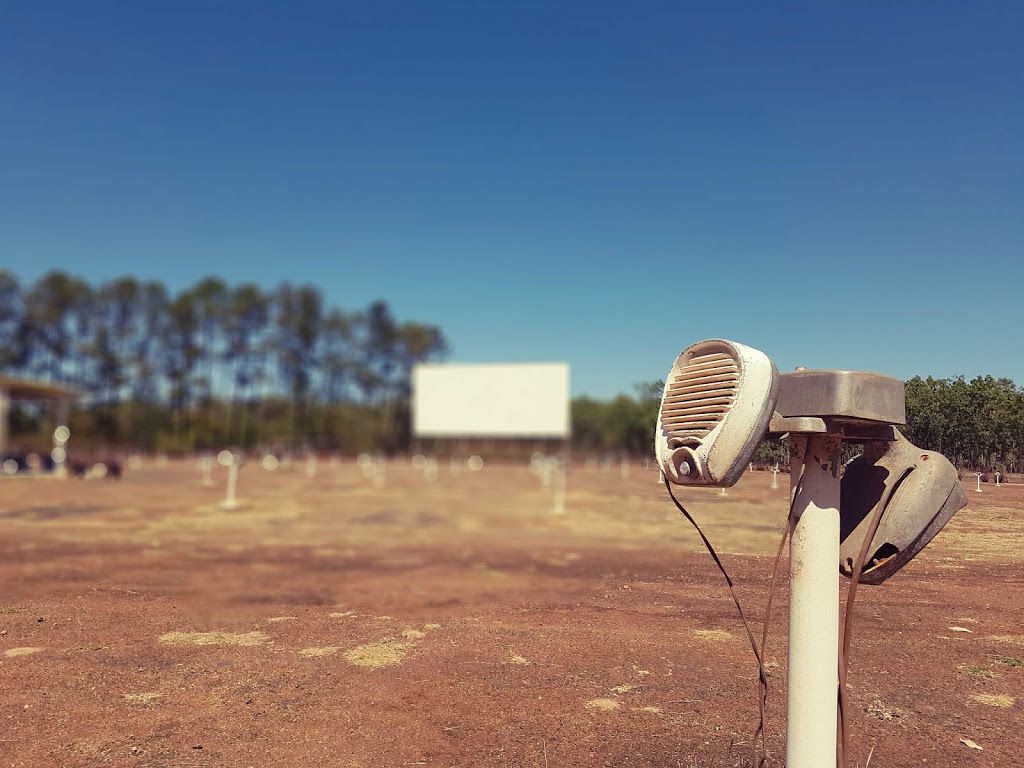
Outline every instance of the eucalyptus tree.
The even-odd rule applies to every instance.
[[[225,429],[228,435],[233,434],[233,417],[237,404],[241,402],[241,421],[239,429],[239,442],[247,443],[248,424],[253,388],[266,379],[267,332],[270,316],[270,298],[255,283],[245,283],[231,289],[223,319],[223,329],[225,342],[224,359],[229,371],[229,388]]]
[[[207,404],[212,400],[217,387],[217,362],[224,356],[221,347],[222,331],[228,312],[229,290],[222,279],[215,277],[205,277],[188,291],[195,308],[198,334],[198,344],[201,350],[202,368],[193,384],[194,390],[199,393]]]
[[[946,444],[954,464],[958,466],[975,465],[975,440],[976,420],[972,408],[970,387],[961,375],[948,381],[943,393],[948,417],[946,437]]]
[[[89,352],[92,362],[92,379],[90,383],[91,390],[98,393],[96,399],[99,404],[110,406],[120,401],[120,389],[125,379],[123,363],[117,352],[110,327],[102,322],[103,318],[99,319],[92,335],[92,342],[89,348]]]
[[[611,401],[609,409],[609,442],[628,455],[637,456],[649,452],[653,443],[653,432],[655,417],[651,412],[649,406],[625,394],[621,394]]]
[[[572,433],[574,446],[583,451],[611,454],[623,453],[632,456],[650,454],[653,443],[654,417],[650,414],[651,403],[622,394],[610,401],[602,401],[587,397],[576,397],[571,404]]]
[[[138,403],[156,404],[160,397],[160,385],[163,378],[164,366],[161,343],[169,322],[170,300],[165,286],[157,280],[139,284],[138,310],[133,322],[136,326],[128,354],[131,368],[130,384],[132,400]]]
[[[140,312],[140,300],[141,290],[138,281],[130,277],[121,277],[100,286],[96,293],[97,298],[94,322],[93,347],[95,385],[102,394],[101,400],[110,403],[126,399],[124,390],[130,378],[130,369],[132,357],[132,342],[139,329],[137,323]]]
[[[654,432],[665,384],[664,379],[637,383],[634,388],[638,405],[636,416],[639,425],[642,425],[642,429],[634,439],[639,441],[639,445],[635,446],[631,451],[637,455],[650,456],[654,442]]]
[[[83,281],[60,270],[54,270],[40,277],[24,295],[24,329],[33,343],[32,372],[47,378],[78,384],[88,384],[86,370],[93,296],[91,287]]]
[[[97,309],[97,296],[93,287],[81,279],[73,277],[71,281],[72,298],[69,317],[71,382],[82,388],[91,387],[95,380],[95,373],[93,369],[91,352],[94,344],[94,319]]]
[[[360,427],[363,420],[362,407],[354,403],[353,396],[359,357],[359,346],[357,335],[359,316],[334,307],[329,309],[323,317],[316,355],[317,361],[317,374],[313,385],[320,408],[314,438],[319,443],[328,443],[335,447],[343,446],[347,450],[362,450],[366,447],[359,442]]]
[[[1012,381],[1005,378],[997,379],[989,375],[977,377],[970,382],[970,393],[971,409],[974,416],[975,436],[974,460],[978,466],[990,468],[995,467],[1010,449],[1014,441],[1012,432],[1013,418],[1013,409],[1017,402],[1017,393]]]
[[[945,453],[960,467],[991,468],[998,466],[1018,466],[1024,453],[1024,394],[1010,379],[979,376],[968,382],[962,376],[949,379],[941,379],[914,377],[906,382],[907,435],[920,447]]]
[[[571,416],[572,438],[574,449],[578,452],[601,452],[606,449],[604,424],[606,416],[604,403],[594,398],[586,396],[580,396],[573,399],[571,403]]]
[[[200,320],[193,294],[185,291],[169,302],[160,330],[162,372],[169,388],[169,403],[176,417],[193,404],[193,389],[194,373],[203,352],[199,344]]]
[[[377,300],[356,317],[360,351],[355,381],[364,403],[375,406],[389,395],[394,373],[398,368],[398,328],[390,309],[385,301]]]
[[[416,322],[405,322],[396,328],[392,353],[395,363],[388,389],[390,396],[385,408],[385,426],[395,447],[407,448],[412,436],[411,412],[412,372],[415,365],[422,362],[443,359],[450,351],[449,344],[439,327]]]
[[[292,438],[293,442],[300,429],[305,430],[308,398],[312,376],[316,363],[317,342],[320,334],[322,317],[322,298],[318,289],[311,285],[295,286],[286,283],[280,286],[275,293],[275,330],[274,345],[280,374],[289,394],[291,410]]]
[[[4,269],[0,269],[0,371],[19,371],[26,365],[31,346],[28,342],[25,325],[24,307],[20,282],[14,274]]]
[[[397,329],[394,354],[397,360],[398,378],[394,385],[396,393],[400,398],[408,398],[411,393],[412,370],[416,364],[429,361],[442,359],[450,353],[450,345],[439,327],[415,322],[405,322]]]
[[[905,430],[909,439],[923,448],[944,453],[949,452],[949,418],[945,394],[948,387],[948,382],[930,377],[923,379],[918,375],[905,382],[905,400],[907,424]]]
[[[166,300],[164,286],[154,283],[142,284],[135,277],[123,276],[103,284],[97,289],[91,350],[93,365],[94,387],[112,419],[117,419],[112,428],[121,439],[137,439],[144,428],[138,423],[140,410],[156,398],[156,369],[148,359]]]
[[[390,449],[395,441],[393,410],[387,406],[393,393],[394,375],[399,368],[398,349],[398,326],[387,303],[378,299],[352,318],[357,350],[352,379],[360,402],[358,429],[359,441],[372,443],[385,442]]]
[[[1024,466],[1024,388],[1016,389],[1013,396],[1007,428],[1008,435],[1007,441],[1002,447],[1004,459],[1011,471],[1020,471]]]
[[[321,397],[325,403],[337,403],[347,399],[349,388],[354,381],[357,359],[356,333],[357,321],[355,317],[335,308],[330,310],[324,318],[320,340],[319,364]]]

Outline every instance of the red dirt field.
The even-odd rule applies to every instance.
[[[225,469],[217,467],[214,487],[203,486],[194,463],[145,464],[119,481],[0,479],[0,681],[0,766],[258,767],[467,766],[643,766],[679,768],[746,765],[757,718],[756,664],[722,577],[649,468],[572,468],[564,514],[554,514],[553,493],[522,465],[487,465],[480,472],[452,471],[447,463],[431,483],[406,460],[393,460],[380,487],[347,459],[307,477],[304,464],[270,473],[253,462],[241,469],[238,510],[222,510]],[[971,502],[916,560],[884,585],[859,589],[850,673],[852,764],[862,767],[1024,765],[1024,624],[1021,613],[1024,484],[975,487],[972,475],[964,481]],[[748,617],[762,621],[772,560],[786,518],[787,480],[772,490],[770,473],[751,472],[725,494],[704,489],[679,494],[718,548],[737,583]],[[769,766],[784,764],[787,588],[783,577],[776,599],[770,644]]]

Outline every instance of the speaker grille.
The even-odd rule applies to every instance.
[[[728,354],[716,352],[692,357],[673,378],[663,399],[661,411],[661,420],[663,432],[667,437],[685,440],[699,440],[706,436],[724,417],[734,403],[739,381],[740,370],[738,362]]]

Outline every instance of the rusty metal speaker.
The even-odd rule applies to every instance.
[[[857,560],[869,534],[871,538],[858,579],[860,583],[880,584],[909,563],[967,502],[955,468],[942,454],[918,448],[895,429],[895,441],[867,441],[864,453],[847,463],[841,482],[840,519],[840,572],[852,579]]]

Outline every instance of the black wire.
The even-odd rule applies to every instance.
[[[847,687],[848,666],[853,628],[853,607],[858,585],[869,550],[882,519],[898,489],[916,467],[912,466],[905,469],[876,507],[868,525],[867,534],[862,544],[852,570],[844,615],[843,629],[839,651],[840,656],[839,663],[837,768],[849,768],[847,741],[849,730]]]
[[[767,642],[769,621],[772,601],[781,554],[790,533],[791,521],[789,524],[777,551],[767,607],[761,648],[759,648],[736,593],[734,583],[712,544],[691,515],[677,499],[667,478],[663,476],[664,483],[670,497],[679,511],[697,532],[724,577],[745,629],[758,665],[759,683],[759,704],[760,720],[752,741],[751,765],[758,768],[766,763],[765,724],[765,710],[768,694],[768,680],[763,661],[764,648]],[[802,484],[803,476],[802,471],[797,486],[797,492],[793,494],[790,503],[789,520],[792,521],[793,509]],[[761,759],[757,759],[757,740],[760,735],[761,741]]]

